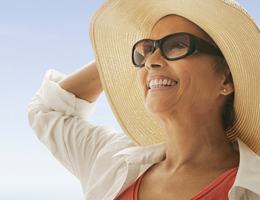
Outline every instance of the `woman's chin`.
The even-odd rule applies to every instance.
[[[172,106],[168,106],[170,105],[165,103],[159,102],[161,103],[155,102],[148,102],[150,103],[146,103],[145,106],[146,110],[151,114],[156,116],[157,115],[159,114],[160,115],[164,113],[166,114],[167,113],[171,110]]]

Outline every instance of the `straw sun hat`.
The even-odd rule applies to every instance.
[[[138,145],[144,146],[163,142],[164,141],[161,129],[157,122],[144,108],[141,87],[138,82],[136,72],[131,61],[131,51],[134,43],[141,39],[148,37],[155,23],[164,16],[171,14],[183,16],[196,24],[206,31],[218,45],[225,57],[230,68],[233,78],[235,90],[235,96],[234,107],[236,116],[234,125],[227,131],[227,135],[231,141],[237,136],[257,154],[260,155],[260,40],[260,34],[259,29],[255,21],[245,9],[233,0],[140,0],[107,0],[95,13],[92,18],[90,24],[90,37],[102,83],[105,93],[113,112],[122,128],[125,133]]]

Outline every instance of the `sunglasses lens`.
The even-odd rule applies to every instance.
[[[182,58],[188,55],[189,50],[191,44],[189,35],[185,34],[177,34],[167,37],[167,36],[161,40],[161,44],[159,44],[159,48],[160,47],[164,57],[171,60]],[[148,58],[152,55],[154,47],[153,46],[153,42],[150,40],[143,40],[139,42],[134,46],[134,47],[132,56],[134,65],[138,67],[142,67]]]
[[[172,59],[176,58],[181,57],[188,53],[190,46],[190,39],[188,35],[182,34],[184,35],[174,35],[163,40],[162,45],[162,50],[164,54],[167,58]]]
[[[142,41],[136,44],[133,51],[133,60],[136,65],[141,65],[145,63],[147,59],[152,54],[153,44],[152,42],[148,40],[143,40],[145,41]]]

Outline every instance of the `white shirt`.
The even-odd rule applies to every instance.
[[[30,125],[39,139],[68,170],[80,180],[86,200],[110,200],[114,199],[118,196],[126,189],[142,174],[151,166],[156,163],[161,162],[165,156],[165,147],[164,143],[142,147],[135,146],[131,140],[122,132],[117,132],[113,127],[107,126],[96,126],[90,123],[88,119],[93,112],[95,107],[95,103],[91,103],[77,98],[72,94],[62,89],[56,82],[66,76],[53,70],[49,70],[46,74],[41,88],[32,99],[29,104],[28,111],[28,116]],[[251,151],[242,141],[238,139],[240,155],[240,162],[238,172],[234,184],[229,193],[229,200],[260,200],[260,157]]]

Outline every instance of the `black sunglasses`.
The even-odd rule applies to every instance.
[[[187,33],[174,33],[176,34],[171,34],[164,37],[158,40],[145,39],[141,40],[134,44],[132,51],[132,61],[135,67],[143,67],[147,59],[153,54],[157,47],[159,47],[161,54],[165,59],[170,60],[177,60],[188,56],[194,53],[202,53],[214,55],[224,57],[221,51],[217,48],[211,44],[206,41],[191,34]]]

